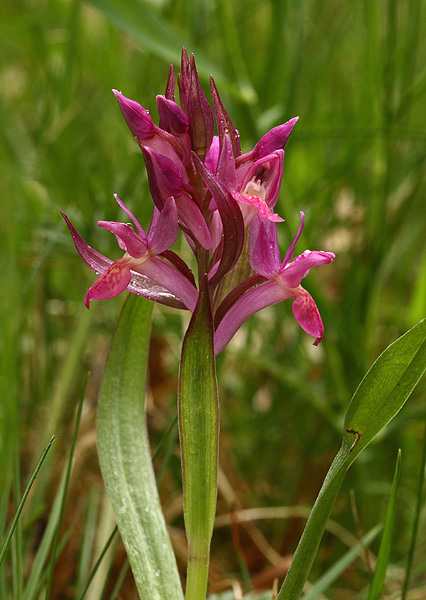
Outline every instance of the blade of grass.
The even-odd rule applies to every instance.
[[[22,530],[21,521],[19,520],[16,527],[16,533],[12,539],[12,563],[13,585],[14,597],[19,598],[22,596],[23,584],[23,557]],[[19,449],[17,446],[15,456],[14,483],[13,482],[15,510],[19,505],[19,501],[21,496],[20,465]]]
[[[60,428],[64,413],[67,407],[67,401],[69,397],[69,390],[72,389],[75,378],[80,366],[82,353],[88,337],[89,328],[94,315],[87,311],[80,313],[80,317],[77,321],[77,326],[73,334],[72,341],[59,374],[55,382],[49,406],[48,415],[44,431],[48,434],[57,432]],[[34,510],[43,503],[43,499],[48,481],[47,470],[43,471],[40,476],[37,488],[31,499],[31,508]],[[46,463],[49,467],[49,458]]]
[[[9,500],[11,491],[11,484],[4,486],[0,504],[0,530],[2,533],[2,539],[6,534],[6,527],[9,504]],[[0,566],[0,598],[7,598],[6,589],[11,586],[7,586],[7,577],[8,569],[6,564]]]
[[[425,475],[426,459],[426,423],[425,426],[425,431],[423,445],[423,449],[419,473],[417,500],[411,535],[410,545],[407,558],[406,572],[402,590],[401,600],[405,600],[407,596],[413,562],[415,548],[419,531],[419,525],[421,513],[422,511]]]
[[[76,596],[78,597],[82,592],[87,578],[89,574],[91,557],[92,555],[96,529],[97,525],[98,507],[100,495],[100,491],[96,488],[92,488],[89,493],[86,510],[86,516],[84,522],[83,533],[83,537],[81,545],[79,563],[78,575],[76,587]]]
[[[85,394],[82,394],[77,411],[77,412],[72,441],[65,470],[65,478],[64,487],[60,507],[60,511],[55,535],[53,541],[53,545],[49,562],[49,567],[45,592],[45,600],[49,600],[53,579],[53,575],[57,557],[58,546],[60,535],[61,526],[65,512],[66,497],[70,480],[72,465],[78,434],[81,417]]]
[[[152,456],[152,462],[154,462],[161,452],[166,442],[169,435],[177,424],[178,420],[178,415],[176,414],[174,418],[170,424],[168,428],[162,437],[155,451]]]
[[[115,537],[118,532],[118,527],[116,526],[113,530],[108,539],[105,545],[96,562],[91,571],[85,586],[82,591],[80,595],[78,596],[78,600],[83,600],[87,592],[89,587],[95,576],[109,548]]]
[[[97,571],[86,594],[87,600],[98,600],[103,597],[104,590],[108,581],[108,577],[111,567],[111,563],[114,558],[117,548],[118,540],[116,537],[114,541],[108,548],[97,568]],[[106,545],[108,545],[109,533],[114,530],[116,526],[116,522],[111,504],[106,493],[104,493],[102,499],[101,507],[98,525],[96,534],[95,551],[96,556],[104,551]]]
[[[394,476],[388,506],[386,513],[382,538],[373,579],[371,583],[367,600],[379,600],[382,596],[382,592],[385,581],[392,543],[392,539],[396,512],[396,502],[401,466],[401,451],[398,452]]]
[[[126,575],[130,566],[127,557],[121,569],[111,594],[109,598],[109,600],[116,600],[117,597]]]
[[[382,524],[379,524],[374,527],[355,545],[349,550],[338,560],[317,580],[308,593],[303,596],[302,600],[314,600],[318,598],[320,594],[326,591],[329,587],[343,572],[346,568],[350,566],[357,557],[362,553],[363,549],[371,543],[377,536],[382,528]]]
[[[30,575],[26,584],[21,600],[35,600],[38,596],[42,584],[43,574],[43,569],[48,559],[56,532],[61,513],[61,509],[63,504],[66,481],[66,471],[64,471],[60,481],[56,495],[52,506],[50,509],[49,516],[46,528],[34,559]]]
[[[55,438],[52,435],[52,437],[46,446],[30,478],[18,507],[0,551],[0,565],[2,564],[8,547],[18,523],[24,505],[32,486],[43,463],[52,445]]]

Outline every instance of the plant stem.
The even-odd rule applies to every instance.
[[[187,575],[187,584],[185,598],[187,600],[205,600],[206,596],[209,560],[209,553],[210,539],[209,541],[207,550],[207,554],[203,556],[203,552],[202,549],[196,550],[189,548],[188,556]]]

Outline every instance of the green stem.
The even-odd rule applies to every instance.
[[[209,294],[205,278],[202,282],[199,301],[195,310],[183,343],[179,382],[179,424],[182,464],[185,526],[188,543],[188,560],[186,600],[205,600],[207,587],[210,545],[216,509],[219,415],[218,397],[213,346],[213,325]]]

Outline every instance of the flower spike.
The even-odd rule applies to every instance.
[[[177,77],[179,105],[175,98],[176,78],[173,65],[170,69],[164,95],[157,95],[159,125],[155,124],[148,111],[138,103],[113,90],[125,121],[143,152],[154,209],[151,224],[146,232],[133,214],[116,195],[116,201],[132,223],[98,221],[99,226],[114,234],[123,255],[115,262],[95,251],[79,235],[67,217],[63,215],[71,232],[76,248],[83,260],[99,277],[87,292],[85,303],[88,308],[91,301],[109,298],[127,290],[168,306],[194,311],[199,293],[195,277],[187,263],[172,248],[181,231],[193,254],[197,269],[197,281],[207,280],[214,314],[215,352],[220,352],[239,328],[251,315],[265,307],[293,297],[293,313],[300,326],[315,339],[315,345],[321,341],[324,328],[315,302],[301,284],[312,267],[333,262],[334,253],[308,250],[295,257],[294,250],[303,228],[304,213],[298,231],[281,262],[277,234],[277,224],[285,219],[274,212],[281,188],[285,145],[299,117],[271,129],[261,137],[252,150],[242,155],[239,134],[223,104],[213,78],[209,78],[213,110],[202,89],[194,57],[182,49],[181,73]]]

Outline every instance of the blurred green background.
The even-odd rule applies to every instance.
[[[306,212],[306,227],[297,247],[333,251],[337,256],[333,265],[315,270],[304,282],[318,304],[325,326],[325,339],[317,349],[295,323],[288,302],[254,316],[217,360],[221,399],[221,476],[218,504],[219,523],[212,542],[211,592],[219,592],[238,584],[269,590],[275,577],[282,578],[303,526],[307,507],[312,505],[331,460],[339,446],[344,410],[366,370],[389,343],[426,316],[426,1],[252,0],[2,0],[0,7],[0,261],[1,356],[0,401],[0,527],[8,526],[17,500],[43,448],[53,433],[57,438],[24,510],[19,535],[0,577],[0,598],[12,599],[10,570],[19,566],[23,581],[30,573],[70,449],[77,403],[86,394],[50,598],[77,598],[114,523],[104,495],[96,454],[95,419],[97,394],[111,337],[124,296],[83,308],[84,294],[95,278],[79,258],[59,211],[64,209],[86,241],[111,259],[120,257],[114,238],[97,227],[97,220],[123,220],[112,194],[117,192],[145,227],[152,211],[143,159],[110,91],[114,87],[156,114],[155,96],[164,92],[170,62],[179,70],[181,45],[195,54],[204,90],[212,73],[246,152],[270,128],[296,115],[301,116],[286,147],[283,187],[276,211],[287,220],[279,229],[283,249],[298,228],[300,209]],[[398,448],[402,448],[402,471],[395,536],[385,598],[399,598],[416,499],[426,413],[426,386],[423,380],[403,410],[349,472],[332,516],[335,525],[325,536],[310,578],[313,583],[365,532],[383,518]],[[176,387],[180,345],[188,315],[156,306],[153,326],[147,406],[152,446],[156,446],[176,414]],[[182,574],[185,564],[179,455],[176,432],[155,464],[163,504]],[[137,598],[121,545],[116,543],[85,597],[89,598]],[[377,546],[372,546],[373,554],[360,557],[325,592],[327,599],[364,598]],[[426,598],[426,543],[423,535],[416,549],[410,598]],[[231,531],[229,512],[256,507],[256,518]],[[121,592],[113,586],[123,576]]]

